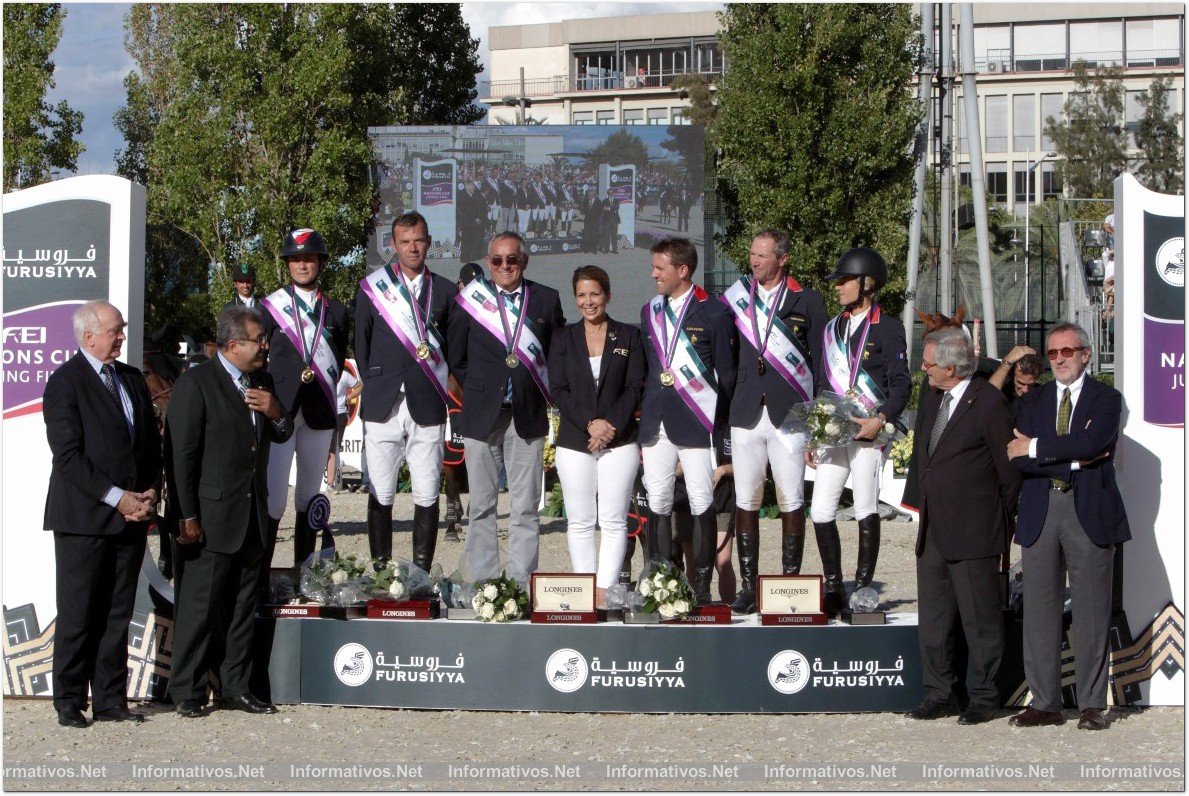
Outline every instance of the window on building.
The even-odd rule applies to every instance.
[[[1036,120],[1035,116],[1036,98],[1035,94],[1017,94],[1012,97],[1013,138],[1012,149],[1017,152],[1036,151]]]
[[[1122,64],[1123,31],[1121,20],[1110,21],[1071,22],[1069,34],[1070,63],[1083,59],[1089,66],[1101,66]]]
[[[1179,19],[1129,19],[1126,23],[1126,37],[1127,65],[1132,67],[1143,66],[1167,66],[1180,64],[1181,25]]]
[[[1027,171],[1028,163],[1015,163],[1013,170],[1013,201],[1014,209],[1018,212],[1022,212],[1025,205],[1028,201],[1036,201],[1034,186],[1028,185],[1028,179],[1031,175]]]
[[[677,107],[675,108],[671,108],[672,124],[675,125],[688,125],[691,123],[689,119],[686,115],[686,107]]]
[[[970,164],[962,164],[958,166],[959,185],[966,188],[972,188],[972,174]]]
[[[571,119],[571,123],[575,125],[589,125],[593,123],[593,111],[576,111],[572,113]]]
[[[1059,124],[1063,119],[1063,98],[1061,94],[1053,94],[1041,94],[1040,99],[1041,148],[1045,151],[1052,151],[1055,147],[1054,141],[1046,135],[1044,131],[1047,127],[1050,116]]]
[[[997,96],[987,96],[985,103],[985,151],[989,153],[1001,153],[1007,151],[1008,137],[1008,123],[1007,98],[1004,94]]]
[[[614,124],[614,120],[615,112],[612,110],[600,110],[596,112],[596,124],[603,125],[609,125]]]
[[[1007,171],[1005,163],[989,163],[985,166],[987,170],[986,179],[986,186],[989,200],[995,203],[1006,204],[1008,200],[1008,194]]]
[[[1056,178],[1056,164],[1047,161],[1040,166],[1040,199],[1043,201],[1052,198],[1057,198],[1062,196],[1062,187],[1060,183]]]
[[[978,26],[974,31],[974,43],[976,67],[979,71],[990,72],[1001,72],[1010,68],[1010,29],[1008,25]]]
[[[1014,25],[1014,70],[1019,71],[1036,71],[1065,69],[1067,65],[1065,23]]]
[[[667,46],[633,49],[625,49],[622,55],[624,67],[625,88],[651,88],[669,85],[675,75],[691,72],[689,46]]]
[[[625,109],[623,112],[623,123],[626,125],[640,125],[644,124],[644,113],[643,109]]]
[[[695,67],[697,72],[704,74],[720,74],[724,71],[723,57],[718,41],[699,43],[695,45]]]
[[[574,70],[576,90],[609,90],[622,88],[624,75],[617,62],[615,50],[602,50],[598,51],[576,53],[574,57],[575,68]]]
[[[647,121],[649,125],[661,125],[668,124],[668,119],[669,113],[668,108],[651,108],[647,110]]]

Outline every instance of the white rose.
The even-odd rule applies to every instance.
[[[485,603],[481,607],[477,609],[480,617],[486,620],[492,619],[495,614],[495,609],[493,605],[489,603]]]
[[[677,613],[684,614],[689,612],[691,607],[688,601],[684,600],[678,600],[673,603],[673,607]]]
[[[493,584],[489,584],[484,587],[483,592],[484,597],[489,600],[495,600],[498,596],[498,588]]]
[[[404,584],[398,580],[394,580],[388,589],[390,596],[396,599],[399,599],[405,595],[406,591]]]
[[[476,612],[480,612],[482,608],[486,602],[481,594],[476,594],[472,601],[472,607]]]
[[[889,423],[885,423],[883,428],[884,432],[890,435],[895,431],[895,427],[892,423],[888,422]]]
[[[644,596],[649,596],[653,591],[653,587],[650,581],[644,580],[640,582],[640,593]]]
[[[508,599],[505,603],[503,607],[504,613],[510,615],[514,615],[517,611],[518,607],[516,601],[512,599]]]
[[[493,619],[496,622],[505,622],[506,618],[505,614],[501,611],[495,611]]]
[[[668,603],[659,605],[658,610],[662,617],[669,618],[674,618],[677,614],[674,606]]]
[[[831,420],[825,424],[825,432],[829,437],[837,436],[841,431],[840,424],[835,420]]]
[[[655,598],[658,602],[666,600],[670,596],[671,592],[666,589],[658,589],[655,593]]]
[[[337,570],[332,574],[331,579],[332,583],[338,585],[348,581],[348,573],[343,570]]]
[[[678,585],[678,581],[675,579],[670,579],[667,584],[667,588],[671,590],[676,589]]]

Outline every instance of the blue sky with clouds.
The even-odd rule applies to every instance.
[[[114,155],[123,145],[122,137],[113,124],[113,115],[124,102],[123,80],[134,64],[123,45],[123,19],[131,5],[126,3],[64,3],[66,14],[61,41],[54,54],[56,87],[47,98],[53,104],[64,98],[74,108],[84,113],[82,140],[86,147],[78,162],[78,174],[105,174],[114,172]],[[487,29],[491,26],[561,21],[569,19],[718,9],[722,4],[658,2],[654,3],[521,3],[477,2],[463,4],[463,17],[470,27],[472,36],[480,38],[480,58],[485,67],[488,60]]]

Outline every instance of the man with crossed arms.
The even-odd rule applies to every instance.
[[[678,461],[682,468],[694,522],[693,541],[695,571],[694,596],[699,606],[711,602],[710,592],[717,537],[717,521],[712,505],[714,464],[712,450],[719,429],[726,429],[731,397],[736,381],[736,334],[730,311],[691,281],[697,266],[697,250],[687,238],[668,238],[652,246],[652,275],[659,294],[641,309],[641,322],[648,369],[642,403],[639,438],[642,444],[643,478],[654,520],[648,556],[670,561],[673,497]]]
[[[401,462],[408,461],[414,503],[412,538],[413,563],[429,571],[437,541],[444,433],[447,410],[446,387],[448,372],[445,344],[448,315],[458,293],[455,283],[430,271],[424,262],[431,242],[425,217],[415,211],[398,216],[392,223],[392,242],[398,263],[377,269],[360,282],[356,297],[355,351],[367,398],[362,406],[370,487],[367,520],[370,555],[374,558],[392,559],[392,510]]]
[[[782,575],[800,574],[805,536],[804,483],[804,432],[784,437],[777,432],[793,405],[811,400],[815,392],[812,350],[828,318],[825,301],[818,291],[803,287],[787,273],[789,236],[781,230],[763,229],[753,237],[749,259],[752,275],[741,277],[722,298],[731,311],[740,339],[738,376],[730,408],[731,437],[736,499],[736,528],[741,587],[732,611],[745,614],[755,612],[759,546],[758,529],[767,465],[771,465],[782,526]]]

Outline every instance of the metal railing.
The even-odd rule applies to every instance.
[[[1070,70],[1075,62],[1082,60],[1091,68],[1120,65],[1129,68],[1147,68],[1184,66],[1184,55],[1177,49],[1151,50],[1128,51],[1125,61],[1123,51],[1109,51],[1018,55],[1013,59],[1009,51],[989,51],[985,57],[976,59],[975,66],[977,72],[987,74]]]
[[[648,72],[625,75],[620,72],[612,72],[597,76],[576,76],[560,75],[544,78],[526,79],[524,83],[524,96],[531,98],[556,95],[570,91],[613,91],[670,87],[677,77],[686,74],[698,74],[713,85],[723,73],[722,68],[708,71],[672,70],[653,70]],[[508,96],[520,96],[521,86],[519,79],[494,81],[483,81],[480,85],[480,95],[487,98],[499,99]]]

